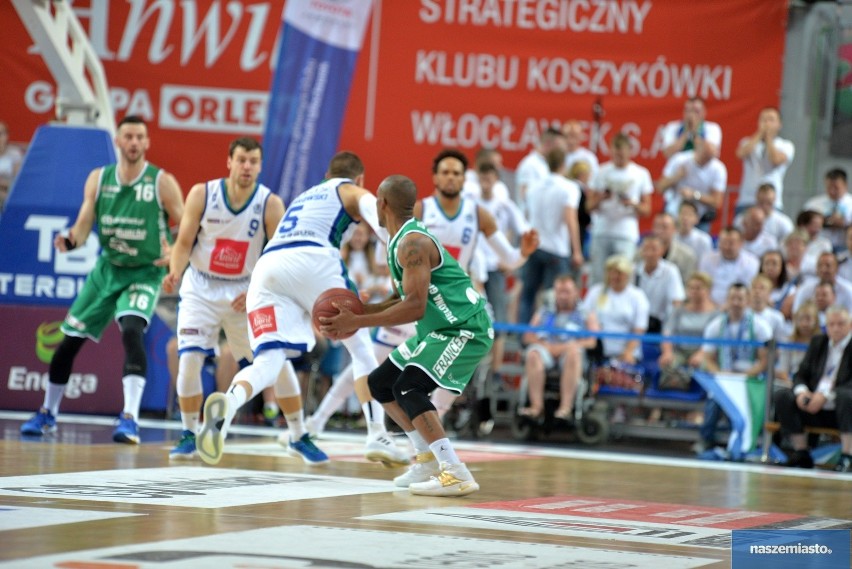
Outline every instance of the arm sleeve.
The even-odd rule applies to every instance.
[[[520,250],[511,246],[503,233],[498,230],[488,237],[488,243],[499,258],[501,263],[507,266],[511,269],[515,269],[521,266],[527,259],[521,255]]]

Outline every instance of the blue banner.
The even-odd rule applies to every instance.
[[[0,251],[0,304],[69,306],[73,301],[95,263],[99,250],[98,236],[93,232],[85,243],[69,253],[58,253],[53,246],[54,237],[74,224],[82,201],[85,182],[90,170],[116,161],[112,139],[107,131],[95,128],[49,125],[38,128],[29,146],[20,172],[16,178],[0,221],[0,241],[4,244]]]
[[[732,569],[791,569],[795,568],[832,569],[848,569],[850,565],[850,530],[733,530],[732,535]]]
[[[329,161],[336,151],[356,60],[361,47],[373,0],[288,0],[285,8],[282,38],[272,86],[264,137],[264,167],[260,180],[280,195],[286,206],[296,196],[323,179]]]

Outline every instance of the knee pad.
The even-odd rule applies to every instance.
[[[122,316],[118,321],[122,337],[122,341],[125,351],[125,360],[124,364],[123,375],[137,375],[142,377],[146,377],[147,367],[147,359],[144,346],[144,341],[143,336],[147,323],[143,318],[134,315]]]
[[[368,375],[368,384],[371,394],[375,400],[382,404],[391,402],[395,400],[393,389],[394,385],[400,376],[401,370],[392,363],[388,358]]]
[[[189,351],[181,354],[179,360],[179,368],[176,386],[177,395],[182,398],[192,397],[203,393],[201,375],[206,355],[203,351]]]
[[[436,410],[429,397],[429,393],[437,387],[430,377],[421,369],[413,366],[406,366],[393,388],[393,392],[397,402],[411,420],[426,412]]]
[[[49,381],[54,384],[63,385],[68,383],[74,360],[85,342],[87,338],[65,335],[54,353],[49,366]]]
[[[454,393],[443,388],[439,388],[434,390],[430,399],[431,403],[442,418],[450,409],[458,396]]]
[[[367,329],[360,329],[356,334],[342,342],[351,356],[353,371],[355,379],[365,376],[378,367],[378,362],[376,358],[371,339]]]
[[[293,365],[289,360],[285,360],[281,365],[280,370],[274,385],[274,391],[276,399],[282,399],[297,396],[301,394],[299,379]]]

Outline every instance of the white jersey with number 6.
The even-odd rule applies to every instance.
[[[434,196],[422,199],[422,221],[433,235],[439,240],[442,245],[459,264],[465,272],[469,273],[476,248],[479,226],[478,210],[476,202],[472,199],[462,198],[459,210],[455,216],[451,218],[447,216]]]

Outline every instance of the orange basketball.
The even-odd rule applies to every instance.
[[[312,311],[312,318],[313,324],[318,331],[321,325],[319,317],[332,317],[338,314],[339,310],[335,305],[344,306],[354,313],[359,315],[364,313],[364,307],[357,294],[349,289],[341,288],[334,288],[325,291],[318,297],[314,304]],[[334,340],[341,340],[351,337],[357,330],[353,330],[346,333],[327,337]]]

